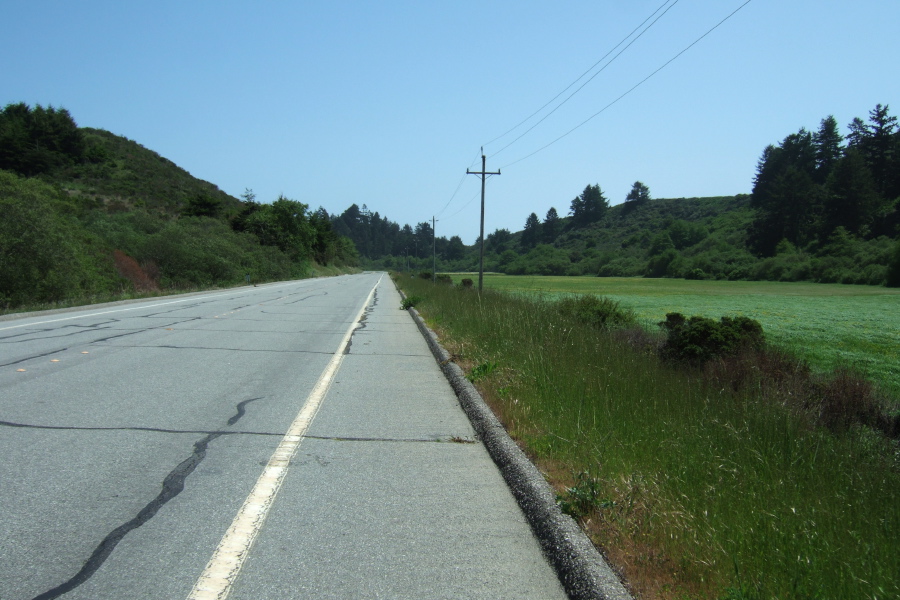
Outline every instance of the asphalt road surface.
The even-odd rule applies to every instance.
[[[409,598],[565,598],[564,592],[503,481],[471,427],[390,280],[378,273],[291,282],[0,320],[0,598],[166,599]]]

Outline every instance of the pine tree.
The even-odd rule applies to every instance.
[[[545,243],[552,244],[556,239],[559,234],[561,223],[555,207],[551,207],[547,212],[542,227],[543,239]]]
[[[649,187],[639,181],[635,181],[631,190],[626,197],[625,202],[634,203],[640,204],[651,200]]]
[[[531,213],[527,218],[521,238],[521,246],[526,250],[533,248],[541,241],[541,223],[536,213]]]
[[[571,204],[570,213],[573,217],[572,223],[574,227],[584,227],[602,219],[609,205],[599,186],[599,185],[587,185],[581,195],[572,200]]]
[[[815,149],[815,178],[817,183],[825,183],[832,169],[842,155],[842,146],[843,138],[839,132],[837,122],[834,116],[830,115],[821,121],[819,130],[814,134],[812,139]]]

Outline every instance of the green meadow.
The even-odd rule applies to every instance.
[[[816,369],[830,370],[839,365],[850,366],[864,373],[886,391],[895,401],[900,399],[900,296],[900,289],[854,285],[776,282],[722,281],[699,281],[671,279],[523,276],[488,274],[484,280],[484,287],[503,291],[545,295],[555,297],[564,294],[597,294],[611,298],[632,309],[647,329],[652,329],[671,312],[715,318],[727,315],[743,315],[757,320],[762,324],[768,341],[805,359]]]

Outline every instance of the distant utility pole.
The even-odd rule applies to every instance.
[[[486,157],[483,153],[483,146],[482,148],[482,168],[481,172],[473,172],[467,169],[467,174],[471,174],[480,175],[482,180],[481,191],[481,209],[480,232],[480,248],[479,271],[478,289],[481,293],[483,286],[483,266],[484,244],[484,216],[485,194],[485,181],[487,175],[501,175],[500,171],[494,172],[486,172]]]
[[[433,283],[436,283],[436,220],[434,216],[433,217],[433,266],[432,275]]]

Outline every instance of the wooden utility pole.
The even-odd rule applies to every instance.
[[[485,184],[486,176],[491,175],[501,175],[500,171],[494,172],[486,172],[486,157],[483,153],[482,147],[482,170],[479,172],[473,172],[467,169],[467,174],[471,174],[480,175],[482,180],[481,191],[481,209],[480,232],[480,247],[479,270],[478,290],[481,292],[483,287],[483,266],[484,244],[484,218],[485,196]]]

